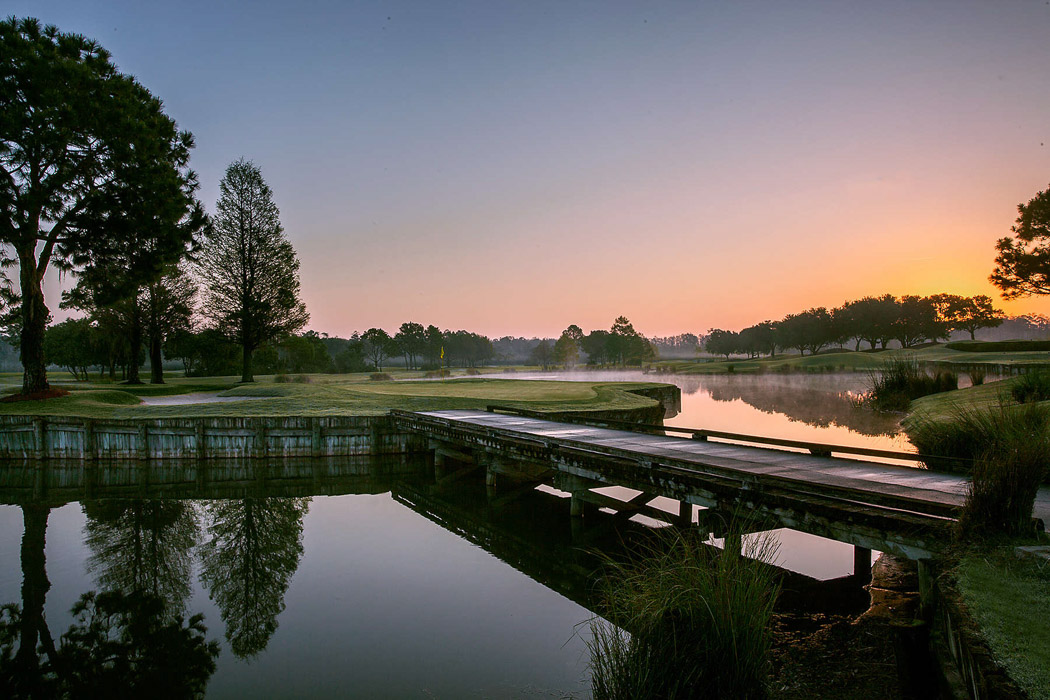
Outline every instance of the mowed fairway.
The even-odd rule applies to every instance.
[[[618,382],[573,382],[478,378],[431,380],[369,381],[366,375],[308,375],[308,382],[278,383],[268,376],[253,384],[239,385],[231,378],[173,379],[161,386],[81,383],[61,383],[61,387],[71,391],[71,395],[40,401],[0,403],[0,415],[41,415],[104,418],[134,418],[220,416],[231,417],[246,416],[377,415],[393,409],[430,410],[453,408],[485,409],[490,403],[539,410],[617,410],[649,407],[656,404],[655,400],[632,393],[633,389],[652,388],[657,384]],[[140,397],[203,393],[246,400],[175,405],[142,405]]]

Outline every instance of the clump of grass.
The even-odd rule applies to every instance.
[[[274,376],[274,383],[286,383],[290,381],[290,379],[287,374],[279,373]]]
[[[384,372],[376,372],[369,375],[369,379],[372,381],[393,381],[393,377],[389,374]]]
[[[1014,537],[1034,534],[1032,517],[1035,498],[1047,471],[1047,441],[1043,438],[1001,440],[981,454],[974,462],[967,498],[959,522],[962,534],[973,537],[998,536]]]
[[[446,378],[450,376],[450,371],[446,369],[439,369],[441,370],[427,371],[424,375],[424,379]]]
[[[909,436],[919,453],[949,458],[943,462],[934,461],[926,466],[951,469],[978,459],[990,450],[1009,452],[1016,445],[1031,441],[1033,449],[1038,449],[1045,463],[1050,462],[1050,407],[1032,404],[1014,407],[1001,403],[990,408],[955,408],[948,420],[939,420],[918,415],[913,420],[909,430]]]
[[[293,377],[292,382],[304,384],[312,382],[311,378],[307,375],[303,374],[300,374]]]
[[[467,368],[465,371],[465,375],[470,376],[478,376],[482,374],[482,372],[475,368]]]
[[[669,528],[654,535],[654,540],[635,553],[627,562],[610,562],[601,611],[611,622],[597,618],[592,622],[590,642],[593,696],[596,700],[662,698],[766,697],[772,639],[770,622],[779,587],[772,569],[762,563],[775,560],[777,545],[770,537],[746,538],[742,549],[718,550],[696,531],[680,532]]]
[[[1026,403],[1050,400],[1050,371],[1044,370],[1037,370],[1024,373],[1016,380],[1011,388],[1011,396],[1019,403]]]
[[[954,390],[958,388],[958,376],[955,372],[939,370],[931,374],[914,362],[904,359],[896,359],[883,370],[870,374],[871,389],[868,395],[868,404],[877,410],[890,411],[906,411],[912,400],[931,394]]]

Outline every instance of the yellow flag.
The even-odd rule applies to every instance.
[[[443,361],[444,355],[444,350],[443,346],[441,346],[440,355],[440,359],[442,359]]]

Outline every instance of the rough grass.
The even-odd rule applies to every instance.
[[[570,382],[472,378],[437,381],[409,381],[375,382],[362,375],[311,375],[308,383],[277,383],[265,376],[255,383],[238,385],[233,378],[195,379],[176,379],[160,386],[79,383],[62,385],[72,391],[71,395],[57,399],[0,404],[0,415],[40,415],[103,418],[209,417],[331,415],[377,415],[393,409],[428,410],[455,408],[483,409],[491,403],[540,410],[600,410],[633,409],[654,406],[654,400],[630,393],[630,389],[656,386],[652,384],[617,382]],[[251,401],[167,406],[138,406],[140,396],[165,396],[200,392],[257,398]]]
[[[591,660],[593,696],[598,700],[632,700],[676,698],[758,698],[767,696],[772,638],[771,620],[778,589],[771,567],[761,563],[775,560],[777,543],[767,538],[745,538],[742,550],[719,550],[706,542],[706,535],[695,530],[679,532],[670,528],[654,535],[654,541],[625,562],[611,562],[600,610],[612,623],[597,617],[592,623]]]
[[[1007,670],[1010,676],[1035,700],[1050,700],[1050,613],[1050,565],[1016,560],[1008,548],[1001,552],[965,555],[960,561],[954,573],[957,588],[997,661]]]

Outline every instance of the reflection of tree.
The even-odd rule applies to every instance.
[[[783,414],[790,419],[818,427],[840,425],[861,434],[871,436],[895,436],[901,432],[896,417],[854,407],[840,387],[833,387],[815,377],[806,377],[796,381],[795,378],[761,377],[757,378],[737,378],[719,383],[713,381],[705,382],[704,387],[715,401],[741,400],[762,412]]]
[[[184,500],[105,500],[85,503],[83,508],[88,520],[85,530],[88,544],[93,553],[88,564],[89,571],[94,574],[99,588],[126,593],[150,593],[164,600],[170,615],[183,613],[191,592],[192,555],[200,534],[197,509],[193,503]]]
[[[254,656],[265,648],[277,627],[277,617],[284,609],[284,595],[302,554],[302,520],[308,508],[309,498],[248,498],[213,502],[205,506],[210,519],[209,538],[201,547],[202,581],[219,608],[226,627],[226,638],[235,654],[241,658]]]
[[[216,642],[206,642],[202,614],[186,620],[166,610],[162,598],[145,593],[127,595],[121,592],[85,593],[73,608],[74,623],[55,645],[43,615],[45,598],[50,585],[46,575],[44,547],[49,507],[26,505],[23,509],[25,526],[21,554],[23,576],[22,603],[0,606],[0,687],[6,697],[114,698],[133,697],[185,698],[202,696],[220,650]]]

